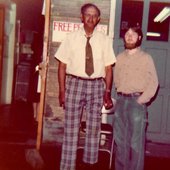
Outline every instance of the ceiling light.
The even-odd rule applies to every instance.
[[[154,32],[147,32],[147,36],[158,37],[162,36],[161,35],[160,33]]]
[[[162,11],[154,18],[154,22],[163,22],[166,18],[170,16],[170,7],[164,7]]]

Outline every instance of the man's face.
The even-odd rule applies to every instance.
[[[81,19],[84,24],[84,28],[86,29],[87,28],[89,30],[94,30],[95,27],[98,23],[100,19],[98,12],[94,7],[91,7],[87,8],[85,12],[83,12],[85,13],[81,15]]]
[[[136,45],[137,43],[140,39],[141,38],[134,30],[130,29],[125,33],[124,41],[125,39],[125,45],[126,49],[132,49],[136,48]]]

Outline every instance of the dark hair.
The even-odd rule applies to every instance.
[[[85,4],[81,7],[81,14],[85,14],[83,13],[85,12],[87,8],[92,7],[93,7],[97,10],[99,17],[101,14],[100,10],[95,4],[89,3]]]
[[[131,29],[138,34],[138,36],[142,37],[140,38],[142,39],[139,39],[136,45],[138,48],[140,46],[142,42],[143,36],[142,30],[139,24],[140,23],[129,23],[125,30],[124,31],[124,37],[126,33],[129,29]]]

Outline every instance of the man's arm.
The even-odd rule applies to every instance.
[[[60,106],[63,106],[64,108],[65,100],[65,86],[66,72],[66,64],[65,64],[60,61],[59,60],[58,75],[59,89],[59,100]]]
[[[158,83],[158,78],[155,66],[152,58],[150,57],[148,61],[147,70],[146,76],[145,78],[147,83],[146,83],[147,85],[144,90],[143,94],[137,99],[137,102],[140,104],[144,104],[150,101],[151,99],[155,94],[158,88],[159,82]]]
[[[104,94],[104,105],[106,109],[110,109],[113,105],[111,97],[111,93],[113,80],[113,69],[111,65],[107,66],[105,68],[106,73],[105,80],[106,88]]]

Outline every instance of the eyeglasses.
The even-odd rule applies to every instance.
[[[82,14],[86,17],[91,18],[97,18],[100,17],[96,14],[97,15],[93,15],[86,13]]]

